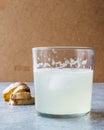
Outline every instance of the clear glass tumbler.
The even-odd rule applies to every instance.
[[[94,56],[94,52],[93,48],[85,47],[79,47],[61,46],[55,47],[40,47],[34,48],[32,49],[33,55],[33,63],[34,77],[35,93],[35,97],[36,109],[38,113],[38,114],[48,116],[78,116],[83,115],[89,112],[90,112],[91,106],[92,87],[93,79],[93,72]]]

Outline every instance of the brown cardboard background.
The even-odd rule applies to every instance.
[[[94,81],[99,82],[103,82],[104,80],[104,23],[104,0],[48,0],[0,0],[0,81],[33,81],[32,64],[32,58],[31,49],[32,47],[41,46],[61,45],[90,46],[95,48],[95,64]]]

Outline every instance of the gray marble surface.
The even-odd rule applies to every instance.
[[[1,82],[0,85],[0,130],[39,130],[104,130],[104,83],[94,83],[93,89],[92,108],[91,113],[85,116],[78,118],[69,118],[65,119],[59,118],[48,118],[42,117],[37,115],[35,108],[35,105],[25,106],[9,106],[7,102],[3,101],[2,96],[2,90],[10,84],[10,82]],[[33,97],[34,95],[34,90],[33,83],[28,82],[27,84],[30,86],[32,93]]]

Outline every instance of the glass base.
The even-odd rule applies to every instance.
[[[77,114],[68,114],[62,115],[52,114],[42,113],[37,111],[37,114],[40,116],[50,118],[76,118],[84,116],[88,114],[89,112]]]

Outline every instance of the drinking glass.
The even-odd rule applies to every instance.
[[[32,49],[33,59],[33,70],[34,76],[35,96],[35,103],[36,109],[39,115],[48,116],[57,116],[61,117],[66,116],[80,116],[90,112],[91,108],[92,87],[93,81],[93,74],[94,54],[94,49],[89,47],[81,47],[61,46],[57,46],[53,47],[40,47],[34,48]]]

